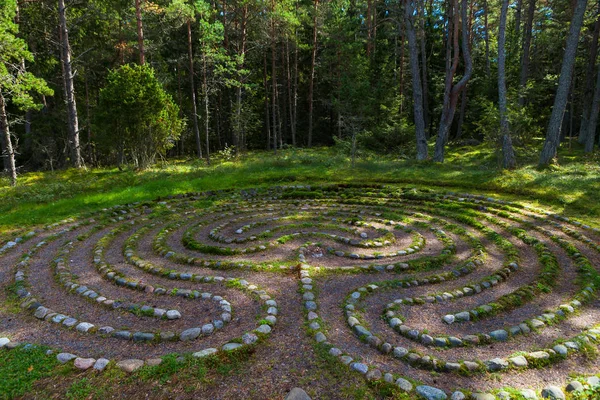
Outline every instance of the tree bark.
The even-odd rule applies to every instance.
[[[203,158],[199,128],[198,123],[197,107],[196,98],[195,82],[194,75],[195,75],[194,68],[193,50],[192,41],[191,20],[187,20],[187,25],[188,47],[189,69],[190,88],[190,92],[192,103],[192,113],[193,125],[194,133],[196,141],[196,151],[199,159]]]
[[[64,0],[58,0],[59,19],[61,35],[61,49],[63,72],[63,77],[67,103],[68,119],[68,125],[70,136],[70,144],[72,163],[74,167],[81,168],[82,164],[80,147],[78,119],[74,86],[74,77],[71,60],[71,51],[69,42],[66,13],[66,9]]]
[[[142,18],[141,9],[141,0],[135,0],[135,8],[137,24],[138,43],[139,49],[139,57],[140,65],[144,65],[145,63],[144,41],[143,30]]]
[[[594,94],[589,121],[586,134],[586,139],[584,152],[590,153],[593,151],[596,132],[597,123],[598,119],[598,115],[600,111],[600,65],[599,67]]]
[[[530,49],[531,45],[533,21],[535,12],[536,0],[529,0],[527,15],[527,20],[524,28],[523,51],[521,61],[521,67],[519,85],[519,93],[518,104],[522,107],[525,103],[525,99],[524,90],[526,87],[528,79],[530,56]]]
[[[463,76],[457,84],[453,85],[453,79],[457,69],[459,56],[458,23],[458,0],[453,0],[455,14],[454,16],[453,43],[454,53],[452,64],[446,71],[446,80],[443,109],[435,148],[434,161],[440,162],[444,162],[444,148],[448,138],[449,130],[453,120],[459,96],[464,89],[472,74],[472,61],[469,46],[469,38],[467,16],[467,0],[462,0],[462,4],[460,8],[462,24],[462,38],[461,45],[465,67]],[[447,57],[449,54],[449,50],[447,50]]]
[[[295,96],[292,89],[292,77],[290,64],[290,60],[289,39],[286,43],[286,60],[287,58],[286,67],[286,75],[288,100],[289,114],[289,120],[292,144],[295,148],[296,145],[296,123],[294,98]]]
[[[206,53],[203,53],[202,59],[203,61],[203,90],[205,114],[204,126],[205,130],[206,159],[207,165],[210,165],[210,141],[209,134],[210,130],[209,127],[210,122],[209,99],[209,94],[207,74],[207,66]]]
[[[586,135],[588,131],[588,120],[589,122],[591,108],[590,104],[593,96],[593,84],[597,53],[597,49],[600,31],[600,10],[598,10],[598,16],[594,27],[594,31],[590,46],[590,50],[588,64],[586,71],[584,91],[583,99],[582,103],[583,107],[582,117],[578,141],[581,145],[586,143]]]
[[[275,25],[275,0],[271,0],[271,82],[272,95],[271,99],[272,113],[273,148],[274,153],[277,154],[277,149],[278,135],[280,135],[277,118],[277,91],[276,68],[276,48]]]
[[[314,0],[314,4],[313,29],[313,33],[311,55],[311,63],[309,80],[308,109],[309,107],[308,124],[308,134],[307,143],[308,147],[312,147],[313,125],[313,105],[314,87],[315,69],[317,46],[317,36],[318,32],[317,17],[319,0]]]
[[[419,68],[419,64],[416,37],[414,27],[414,21],[413,17],[414,11],[412,0],[404,0],[404,16],[406,35],[407,35],[410,54],[410,65],[413,93],[413,107],[415,127],[417,155],[417,160],[423,160],[427,159],[428,155],[427,141],[426,137],[423,110],[423,98],[421,78]]]
[[[563,116],[568,98],[569,91],[574,67],[578,41],[579,36],[587,3],[587,0],[577,0],[576,6],[571,23],[567,40],[556,94],[553,108],[549,123],[545,142],[540,156],[539,165],[544,166],[549,165],[556,155],[560,140],[560,133]]]
[[[485,45],[486,67],[486,73],[489,78],[491,73],[490,56],[489,34],[488,13],[488,7],[487,0],[483,0],[484,24],[484,32]]]
[[[425,9],[424,0],[419,0],[420,8],[419,14],[420,18],[420,48],[421,64],[423,99],[423,117],[425,128],[426,139],[430,137],[429,127],[430,127],[428,92],[427,58],[426,47],[425,17]]]
[[[267,150],[270,149],[271,143],[270,115],[269,110],[270,107],[269,102],[269,93],[268,82],[267,77],[268,79],[267,60],[267,52],[263,52],[263,84],[265,93],[264,96],[265,118],[265,125],[267,141]]]
[[[499,102],[500,124],[501,141],[502,141],[503,168],[508,169],[514,169],[516,166],[516,160],[509,129],[509,124],[507,114],[507,94],[505,68],[506,64],[506,23],[508,7],[508,0],[502,0],[500,21],[498,43],[498,82]]]
[[[14,153],[14,149],[12,145],[6,108],[5,100],[3,95],[0,91],[0,130],[2,135],[4,147],[5,154],[3,156],[6,161],[7,169],[11,182],[11,186],[16,186],[17,180],[17,174],[16,170]]]

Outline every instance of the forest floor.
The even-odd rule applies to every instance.
[[[584,221],[592,228],[600,228],[600,159],[565,150],[560,154],[558,166],[538,171],[534,156],[522,158],[519,170],[499,171],[495,153],[483,147],[452,149],[444,165],[365,155],[352,167],[347,156],[338,154],[335,149],[285,150],[277,153],[253,152],[237,159],[216,158],[210,167],[199,161],[182,160],[166,163],[144,171],[109,169],[73,170],[22,174],[17,188],[10,188],[4,180],[0,189],[0,244],[37,228],[71,218],[101,220],[101,210],[118,205],[166,199],[167,210],[159,202],[153,202],[156,225],[146,226],[145,210],[132,206],[122,214],[131,214],[131,224],[107,242],[104,257],[123,274],[169,288],[173,280],[163,277],[146,277],[122,256],[129,240],[136,239],[135,251],[153,265],[170,264],[156,249],[156,238],[164,227],[170,231],[165,243],[177,254],[187,250],[180,238],[188,236],[200,243],[211,236],[211,227],[235,238],[241,234],[225,224],[232,218],[227,212],[240,213],[245,235],[255,234],[259,239],[280,231],[281,245],[268,252],[266,260],[260,252],[244,259],[260,266],[255,270],[212,270],[203,265],[193,265],[194,273],[247,279],[273,295],[281,312],[270,338],[238,352],[219,352],[217,356],[197,359],[189,355],[190,347],[183,342],[150,344],[149,357],[169,353],[158,367],[145,367],[130,376],[112,365],[102,374],[89,370],[83,372],[46,354],[48,348],[95,356],[135,358],[144,345],[95,336],[90,337],[37,320],[19,309],[13,277],[21,253],[7,252],[0,267],[0,337],[43,345],[0,352],[0,398],[79,399],[131,398],[280,399],[295,386],[303,387],[315,399],[411,399],[416,397],[382,382],[367,382],[357,373],[353,373],[313,339],[301,298],[307,287],[300,288],[295,266],[287,272],[260,269],[266,264],[283,260],[282,267],[297,262],[291,257],[303,243],[288,235],[296,229],[317,225],[331,233],[346,234],[355,227],[333,227],[322,222],[322,212],[345,214],[327,192],[304,189],[290,193],[291,198],[265,200],[265,209],[252,209],[252,202],[242,201],[239,211],[211,200],[195,199],[189,205],[182,194],[230,189],[271,188],[281,185],[353,184],[340,190],[345,208],[360,207],[373,226],[359,229],[367,237],[377,237],[386,227],[368,204],[355,205],[351,202],[372,184],[390,185],[396,190],[410,194],[409,188],[438,191],[479,194],[555,212]],[[465,231],[448,232],[448,240],[456,242],[455,263],[467,262],[472,244],[465,236],[466,231],[486,248],[490,260],[470,278],[483,277],[502,266],[514,246],[526,268],[515,282],[502,284],[477,298],[491,299],[537,277],[537,252],[510,232],[511,217],[532,228],[532,237],[543,238],[544,231],[533,231],[533,224],[538,224],[556,237],[567,237],[565,233],[541,220],[511,211],[498,217],[479,210],[482,224],[466,226]],[[347,291],[376,279],[395,279],[395,272],[342,274],[333,270],[341,258],[319,253],[327,246],[320,243],[308,248],[307,256],[324,271],[314,270],[320,321],[329,337],[376,365],[385,366],[387,358],[355,339],[338,310]],[[594,349],[589,354],[577,355],[552,366],[515,373],[456,376],[452,379],[392,360],[388,363],[416,380],[451,391],[457,388],[533,387],[540,390],[539,382],[565,381],[565,376],[599,372]],[[116,315],[64,292],[50,268],[69,246],[49,239],[52,229],[39,235],[49,243],[38,247],[35,240],[26,240],[21,246],[33,252],[28,267],[28,289],[47,302],[72,314],[100,320]],[[65,233],[65,239],[75,243],[67,263],[76,278],[102,290],[104,296],[140,302],[147,293],[129,294],[99,278],[91,264],[91,249],[115,227],[108,222],[95,230],[86,225]],[[579,272],[566,251],[547,239],[547,246],[564,269],[551,295],[540,291],[538,298],[506,316],[509,321],[558,304],[574,294],[573,284]],[[203,339],[212,348],[221,339],[245,332],[262,308],[233,286],[213,287],[234,305],[234,320],[223,330]],[[448,269],[432,261],[442,254],[444,242],[423,226],[432,222],[418,215],[404,221],[420,232],[426,244],[420,254],[407,257],[413,261],[426,254],[410,279],[426,278],[433,268]],[[600,303],[596,300],[569,321],[539,332],[541,344],[581,331],[600,319]],[[456,311],[456,305],[427,305],[427,314],[405,310],[409,322],[434,329],[447,328],[432,315]],[[472,211],[440,208],[434,203],[407,200],[407,209],[433,215],[459,214],[465,224]],[[385,335],[391,331],[380,319],[381,305],[393,300],[392,293],[382,292],[365,302],[379,311],[368,318],[369,326]],[[500,346],[493,345],[458,350],[457,359],[467,359],[471,352],[479,359],[492,358]],[[182,299],[175,304],[185,314],[213,314],[215,307],[197,307]],[[414,236],[394,231],[393,252],[414,244]],[[530,336],[520,336],[505,346],[514,353],[531,348]],[[462,333],[495,325],[498,317],[454,328]],[[122,326],[148,323],[147,318],[123,313],[118,317]],[[598,270],[600,255],[586,248],[582,252]],[[368,250],[331,242],[348,253],[370,254]],[[243,262],[242,255],[213,254],[213,259]],[[488,226],[509,238],[507,243],[483,233]],[[243,249],[248,245],[232,243],[225,250]],[[324,204],[307,201],[325,193]],[[195,288],[193,282],[179,282],[180,288]],[[348,258],[344,263],[358,267],[361,261]],[[446,350],[435,350],[439,358],[449,356]],[[148,235],[138,238],[129,235],[146,230]],[[418,351],[427,352],[429,348],[414,343]],[[450,281],[437,290],[452,290]],[[205,216],[199,216],[203,208],[214,210]],[[419,296],[421,287],[406,291]],[[401,210],[388,205],[389,213]],[[600,235],[589,233],[596,242]],[[187,324],[185,318],[174,326]],[[391,264],[401,259],[394,255]]]

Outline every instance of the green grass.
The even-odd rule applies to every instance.
[[[0,351],[0,381],[0,398],[15,398],[30,392],[35,382],[48,376],[56,374],[59,368],[59,364],[54,355],[46,355],[47,347],[32,345],[26,345],[10,351]]]
[[[564,151],[559,158],[561,166],[538,171],[533,157],[516,171],[500,171],[497,167],[493,151],[482,146],[449,151],[446,163],[442,166],[431,162],[419,163],[409,160],[397,160],[390,157],[374,156],[364,158],[352,169],[348,159],[333,148],[325,148],[308,150],[296,149],[282,151],[276,156],[263,152],[249,153],[234,161],[215,161],[210,168],[199,162],[174,161],[142,171],[120,171],[116,169],[70,170],[22,174],[17,188],[11,188],[5,179],[0,182],[0,227],[4,231],[36,224],[53,222],[113,205],[147,200],[193,191],[256,187],[289,184],[312,184],[330,182],[348,183],[373,182],[420,186],[445,187],[490,194],[553,207],[559,212],[595,218],[600,218],[600,204],[594,196],[600,191],[600,165],[597,158],[586,158],[578,151]]]

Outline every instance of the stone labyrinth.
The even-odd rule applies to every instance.
[[[26,233],[1,248],[3,264],[8,267],[2,285],[15,292],[10,296],[22,310],[8,319],[0,345],[10,350],[20,342],[49,344],[61,362],[73,362],[77,368],[103,370],[110,361],[130,372],[144,365],[160,364],[160,356],[175,353],[204,357],[249,346],[259,347],[277,336],[278,322],[287,316],[283,304],[300,303],[304,320],[294,321],[296,328],[309,342],[325,346],[330,355],[367,380],[381,380],[427,398],[463,398],[471,393],[492,393],[509,396],[497,388],[512,387],[527,396],[536,391],[544,396],[598,384],[594,378],[572,383],[569,374],[589,375],[598,373],[597,361],[588,359],[600,342],[600,312],[595,296],[600,277],[600,231],[580,222],[541,210],[481,196],[382,186],[278,186],[270,189],[197,193],[110,208],[78,220],[71,219]],[[284,280],[292,290],[281,290]]]

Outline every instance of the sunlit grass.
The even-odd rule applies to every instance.
[[[521,159],[521,167],[514,171],[500,171],[497,165],[497,156],[493,150],[483,145],[449,151],[444,165],[428,162],[421,163],[373,154],[363,156],[352,169],[348,157],[334,148],[304,149],[290,149],[279,151],[276,156],[269,152],[252,152],[232,160],[213,160],[213,165],[209,167],[199,160],[177,160],[162,163],[143,171],[119,170],[114,167],[81,171],[72,169],[53,172],[35,172],[21,175],[18,186],[12,189],[6,180],[0,182],[0,222],[3,232],[12,227],[47,223],[118,204],[148,200],[175,194],[197,191],[293,184],[314,184],[332,182],[378,182],[391,184],[440,187],[485,193],[553,207],[560,212],[581,215],[595,219],[600,217],[600,204],[595,196],[600,190],[600,164],[597,158],[584,157],[579,150],[561,152],[560,167],[539,171],[535,165],[537,158]]]

